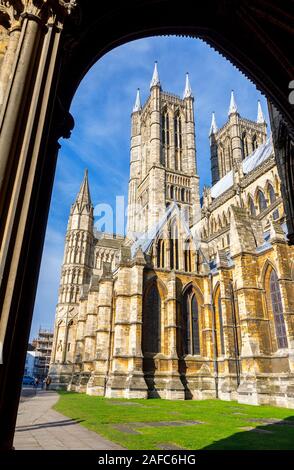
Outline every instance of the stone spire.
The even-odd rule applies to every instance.
[[[210,130],[209,135],[210,137],[212,134],[216,134],[218,130],[215,117],[215,113],[213,111],[212,116],[212,118]]]
[[[141,110],[141,105],[140,94],[140,90],[138,87],[137,91],[135,104],[133,108],[133,112],[137,112]]]
[[[186,73],[186,78],[185,89],[183,95],[183,99],[188,98],[194,97],[193,96],[192,91],[189,79],[189,75],[190,74]]]
[[[234,95],[234,91],[232,89],[231,94],[230,105],[228,115],[230,115],[234,113],[237,113],[238,111],[237,105],[236,104]]]
[[[154,86],[160,86],[160,82],[159,77],[157,66],[157,61],[155,61],[154,70],[151,82],[150,83],[150,89]]]
[[[78,194],[76,199],[75,203],[78,203],[80,205],[92,205],[91,200],[89,188],[88,177],[88,171],[86,168],[83,180]]]
[[[265,120],[261,106],[260,100],[258,100],[258,106],[257,119],[257,123],[260,124],[264,124],[265,122]]]

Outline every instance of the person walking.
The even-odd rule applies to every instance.
[[[47,376],[46,381],[46,390],[48,390],[51,383],[51,377],[49,376]]]

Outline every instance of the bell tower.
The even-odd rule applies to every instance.
[[[135,238],[139,235],[152,229],[160,219],[173,200],[179,207],[187,222],[190,226],[196,223],[200,217],[199,178],[197,174],[194,111],[194,99],[191,88],[188,74],[187,73],[184,92],[182,97],[163,91],[160,82],[157,63],[155,63],[154,70],[150,85],[150,94],[144,106],[141,105],[140,93],[138,89],[132,116],[130,173],[129,190],[128,223],[127,233],[130,238]]]

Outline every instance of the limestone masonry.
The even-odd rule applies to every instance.
[[[202,201],[199,192],[199,178],[197,174],[193,95],[187,74],[183,98],[162,91],[156,63],[149,97],[142,107],[138,91],[132,115],[128,219],[127,237],[97,232],[93,226],[93,207],[86,173],[69,218],[56,314],[54,338],[50,369],[53,388],[73,390],[106,397],[188,399],[218,398],[253,404],[272,404],[294,408],[294,249],[287,244],[285,218],[278,173],[271,139],[259,102],[256,122],[241,117],[232,91],[227,121],[219,130],[213,113],[210,134],[212,187],[204,189]]]

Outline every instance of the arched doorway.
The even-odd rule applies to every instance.
[[[163,0],[113,2],[109,5],[83,0],[77,2],[61,0],[47,3],[43,9],[38,8],[38,2],[25,2],[14,0],[12,18],[5,10],[8,2],[3,3],[0,17],[1,25],[11,30],[14,42],[20,46],[14,52],[9,85],[4,94],[1,113],[0,217],[2,221],[0,237],[1,243],[1,284],[0,297],[2,306],[0,332],[3,349],[3,363],[0,369],[1,394],[0,403],[0,449],[11,449],[23,368],[48,213],[60,137],[69,137],[73,122],[69,110],[70,104],[79,83],[92,64],[113,47],[131,40],[152,35],[176,34],[202,38],[223,54],[245,73],[267,95],[284,117],[287,126],[276,111],[272,110],[281,177],[284,182],[284,195],[291,239],[294,243],[293,217],[294,209],[293,135],[294,120],[288,85],[292,79],[291,48],[291,1],[284,2],[283,9],[277,7],[274,1],[255,1],[254,7],[244,0],[237,3],[213,1],[201,4],[197,12],[197,19],[191,19],[189,1],[184,1],[180,8]]]

